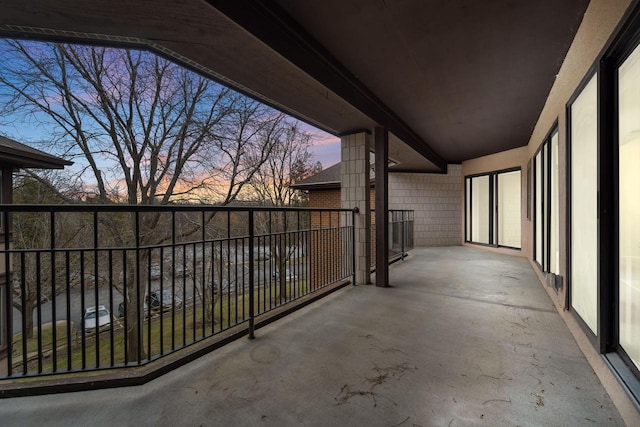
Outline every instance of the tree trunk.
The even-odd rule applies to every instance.
[[[25,315],[25,323],[23,326],[23,332],[24,336],[28,339],[32,339],[34,336],[34,326],[33,313],[36,307],[35,302],[30,300],[25,300],[24,306],[22,307],[22,311]]]
[[[127,310],[127,361],[134,362],[142,360],[146,357],[144,352],[144,348],[142,343],[138,336],[138,331],[139,325],[142,325],[142,317],[135,310]],[[133,308],[130,303],[130,308]],[[140,337],[143,336],[141,332]]]
[[[144,298],[141,298],[140,305],[136,299],[135,290],[134,293],[128,300],[126,305],[127,333],[127,359],[129,362],[140,361],[146,358],[144,347],[142,340],[142,331],[138,332],[140,328],[144,326],[144,306],[143,304]]]
[[[144,346],[142,329],[144,325],[145,312],[144,307],[145,294],[146,290],[144,286],[146,274],[141,274],[145,271],[142,267],[139,282],[135,266],[136,256],[132,254],[128,254],[126,267],[127,276],[125,285],[126,289],[126,311],[127,329],[126,333],[127,345],[127,360],[130,362],[145,360],[146,356]],[[140,266],[146,265],[146,257],[141,254],[139,262]],[[148,306],[148,311],[152,308]],[[140,288],[138,293],[138,286]]]
[[[287,300],[287,290],[286,281],[287,277],[286,266],[286,257],[285,253],[286,249],[286,243],[283,238],[280,238],[278,242],[277,263],[278,275],[279,279],[280,291],[280,300],[286,302]]]

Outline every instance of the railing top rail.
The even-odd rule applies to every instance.
[[[414,212],[414,210],[406,209],[388,209],[389,212]],[[375,209],[370,209],[371,212],[375,212]]]
[[[331,208],[289,207],[267,206],[239,206],[197,205],[146,205],[112,204],[0,204],[0,212],[103,212],[200,212],[204,211],[215,212],[246,212],[250,211],[259,212],[271,212],[275,211],[282,212],[353,212],[358,213],[358,208],[347,209]]]

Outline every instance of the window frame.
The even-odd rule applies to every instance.
[[[558,208],[558,222],[560,221],[559,212],[559,207],[553,203],[553,184],[558,187],[554,190],[559,193],[559,163],[555,183],[553,179],[553,170],[555,158],[553,151],[553,140],[554,136],[558,138],[558,146],[560,133],[557,118],[529,161],[532,165],[532,184],[533,188],[531,192],[533,229],[532,240],[532,258],[538,269],[546,275],[553,274],[551,286],[557,294],[563,287],[563,281],[560,275],[560,265],[556,266],[558,271],[552,271],[551,253],[552,231],[552,211]],[[541,245],[542,243],[541,263],[537,260],[538,240],[538,229],[542,228]],[[538,192],[538,177],[536,165],[536,159],[540,155],[541,169],[541,188]],[[538,219],[538,193],[542,197],[541,207],[542,219]],[[556,239],[559,247],[560,231],[558,226]],[[559,197],[555,202],[560,205]]]
[[[498,175],[518,171],[520,175],[520,219],[522,219],[522,168],[518,166],[494,171],[468,175],[464,176],[464,189],[465,193],[464,198],[464,210],[465,214],[464,223],[465,227],[464,234],[464,242],[470,244],[521,251],[522,249],[522,221],[520,221],[520,229],[521,233],[520,246],[516,247],[505,245],[500,245],[498,207],[498,194],[500,190],[498,184]],[[473,178],[489,176],[489,243],[479,242],[473,241]]]
[[[596,279],[597,293],[596,309],[597,321],[596,334],[582,317],[573,307],[572,295],[573,269],[572,261],[573,257],[572,242],[572,222],[573,208],[572,204],[573,184],[572,179],[573,141],[571,129],[572,125],[572,113],[571,108],[593,78],[597,77],[597,85],[598,101],[596,121],[598,128],[598,139],[597,144],[598,148],[597,159],[598,169],[600,169],[600,135],[602,128],[600,121],[600,81],[601,75],[596,64],[589,69],[566,104],[566,165],[566,218],[566,266],[567,286],[565,298],[565,306],[572,314],[587,337],[594,347],[598,348],[602,337],[601,316],[601,300],[600,296],[601,280],[601,261],[599,248],[602,240],[600,236],[600,227],[598,228],[596,248],[598,255],[597,275]],[[600,172],[596,170],[598,183],[601,178]]]
[[[607,131],[602,137],[612,136],[612,150],[599,150],[604,157],[603,162],[604,176],[611,188],[611,197],[602,202],[611,207],[612,215],[607,218],[604,231],[609,229],[613,237],[610,250],[613,256],[605,260],[607,269],[605,277],[610,281],[611,286],[602,288],[602,298],[607,304],[603,309],[602,315],[603,321],[602,326],[606,333],[605,338],[599,347],[600,352],[605,354],[606,359],[618,375],[625,378],[625,384],[640,406],[640,370],[625,350],[620,343],[620,245],[620,187],[618,171],[619,163],[619,97],[618,72],[619,68],[630,56],[636,48],[640,47],[640,22],[637,22],[634,36],[627,35],[617,42],[600,62],[600,69],[603,75],[601,101],[602,112],[606,111],[601,120]],[[629,378],[629,373],[634,376]]]

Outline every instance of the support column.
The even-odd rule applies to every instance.
[[[359,212],[355,217],[355,278],[355,284],[370,284],[371,256],[371,225],[370,192],[370,135],[366,132],[360,132],[341,137],[341,207],[351,209],[358,206]]]
[[[389,266],[388,262],[389,246],[389,216],[388,193],[388,130],[377,126],[374,131],[375,147],[375,213],[376,235],[376,276],[375,283],[377,287],[389,287]]]

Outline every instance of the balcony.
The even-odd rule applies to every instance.
[[[158,425],[197,425],[209,422],[224,425],[398,425],[625,425],[525,259],[466,247],[416,248],[404,262],[394,264],[389,271],[393,287],[348,286],[260,330],[255,341],[239,340],[142,386],[35,397],[15,398],[0,407],[0,417],[5,425],[59,425],[125,425],[133,422]]]
[[[256,325],[260,326],[351,282],[354,271],[354,210],[327,209],[190,206],[149,207],[74,205],[58,206],[4,206],[4,224],[13,224],[14,232],[6,235],[0,258],[9,268],[9,286],[3,287],[1,312],[13,314],[2,327],[6,356],[0,360],[2,377],[7,380],[1,393],[5,396],[75,390],[96,383],[95,374],[118,371],[118,379],[108,378],[100,383],[106,387],[144,382],[171,369],[243,335],[254,337]],[[389,262],[404,258],[413,246],[413,211],[391,211]],[[59,374],[67,374],[62,385],[55,382]],[[34,379],[45,380],[34,387]],[[144,374],[135,368],[148,367]]]
[[[2,338],[7,356],[1,361],[3,377],[12,382],[1,391],[5,396],[20,392],[22,380],[68,374],[66,384],[50,388],[45,384],[37,393],[68,390],[79,384],[89,387],[86,372],[117,372],[120,380],[104,381],[104,386],[147,381],[149,376],[133,369],[147,365],[157,375],[240,336],[254,337],[255,328],[348,283],[353,274],[354,210],[334,209],[274,208],[195,206],[98,206],[94,205],[38,206],[4,206],[3,224],[13,224],[13,234],[6,233],[0,260],[3,266],[9,266],[9,286],[3,286],[1,312],[13,314],[2,318]]]

